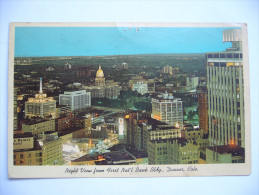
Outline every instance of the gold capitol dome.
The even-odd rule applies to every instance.
[[[99,78],[104,78],[104,75],[103,70],[102,70],[100,65],[99,64],[99,69],[97,70],[96,77]]]

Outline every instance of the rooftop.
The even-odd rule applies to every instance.
[[[61,105],[57,104],[56,107],[57,108],[66,108],[70,109],[70,106],[68,105]]]
[[[31,132],[24,132],[22,133],[15,134],[14,133],[13,138],[24,138],[33,137]]]
[[[180,102],[181,100],[181,98],[171,98],[159,97],[155,97],[157,98],[153,98],[152,101],[156,101],[163,102],[163,101],[168,102]]]
[[[232,154],[232,156],[244,156],[245,149],[239,146],[235,145],[224,145],[220,146],[217,146],[207,147],[208,149],[216,152],[222,154]]]
[[[41,150],[42,149],[38,141],[34,141],[34,145],[33,148],[29,149],[22,149],[14,150],[14,152],[21,152],[30,151],[34,151]]]
[[[182,131],[185,131],[189,132],[194,131],[198,131],[196,132],[201,131],[199,128],[195,129],[191,128],[187,128]]]
[[[134,158],[124,151],[112,151],[114,152],[105,153],[103,156],[104,158],[107,162],[107,164],[114,164],[129,163],[129,161],[131,161],[135,160]]]
[[[75,132],[84,128],[72,127],[71,128],[64,130],[63,130],[59,132],[58,133],[59,138],[61,136],[62,136]]]
[[[152,129],[154,129],[160,125],[169,125],[166,123],[152,118],[148,118],[148,121],[146,123],[147,125],[151,125],[152,127]]]
[[[37,117],[30,119],[26,119],[22,121],[22,124],[29,125],[33,125],[39,123],[50,121],[55,121],[50,119],[52,118],[43,118],[45,119],[38,117]]]
[[[155,143],[161,143],[172,142],[170,143],[177,142],[179,144],[181,144],[183,146],[187,144],[188,142],[188,140],[184,138],[171,138],[167,139],[163,139],[155,140],[150,140],[150,142],[154,144]]]
[[[95,154],[88,154],[74,160],[71,161],[73,162],[80,162],[89,161],[98,160],[98,153],[93,153]]]
[[[164,126],[162,127],[158,127],[157,130],[164,130],[177,129],[179,130],[180,129],[173,126]]]
[[[118,144],[113,146],[109,148],[108,149],[108,150],[113,151],[119,151],[127,148],[128,146],[125,144]]]
[[[129,153],[133,155],[136,159],[141,158],[147,158],[148,157],[148,153],[143,151],[128,150],[127,150]]]

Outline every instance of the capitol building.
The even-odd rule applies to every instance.
[[[99,68],[96,73],[95,84],[96,85],[90,86],[85,86],[84,88],[87,92],[91,92],[91,98],[102,98],[117,99],[120,94],[122,87],[115,83],[111,83],[107,84],[106,83],[103,71],[101,68],[101,66],[99,66]]]

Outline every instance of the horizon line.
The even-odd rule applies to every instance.
[[[175,55],[180,54],[204,54],[208,52],[202,52],[200,53],[154,53],[132,54],[121,54],[117,55],[119,54],[98,55],[74,55],[60,56],[56,55],[50,56],[14,56],[14,58],[31,57],[97,57],[114,56],[125,56],[142,55],[168,55],[177,54]]]

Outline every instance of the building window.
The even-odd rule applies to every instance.
[[[239,58],[239,53],[235,53],[234,56],[234,58]]]
[[[217,53],[218,54],[214,54],[214,58],[219,58],[219,54]]]
[[[223,53],[221,53],[220,56],[220,58],[226,58],[226,55]]]
[[[227,53],[227,58],[233,58],[233,57],[232,53]]]
[[[41,157],[42,155],[42,153],[36,153],[36,157]]]
[[[24,155],[23,157],[23,154],[20,154],[20,158],[23,159]]]
[[[220,65],[222,67],[226,67],[226,63],[225,62],[221,62]]]
[[[219,67],[219,62],[214,62],[214,66],[217,67]]]

